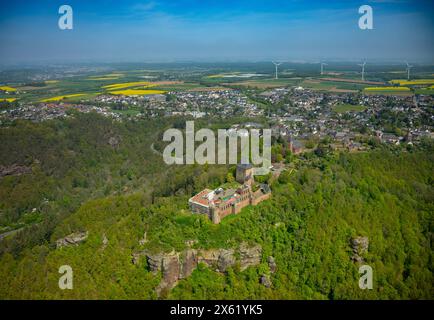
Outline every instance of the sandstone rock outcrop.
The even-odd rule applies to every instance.
[[[268,265],[271,273],[275,273],[277,271],[277,267],[274,257],[270,256],[267,259]]]
[[[102,246],[102,250],[103,250],[107,247],[108,243],[108,239],[105,233],[103,235]]]
[[[175,286],[177,282],[180,278],[181,269],[179,257],[179,253],[173,252],[169,254],[164,256],[161,262],[162,280],[157,288],[157,293],[166,288],[171,288]]]
[[[261,246],[257,245],[252,247],[249,247],[246,243],[242,243],[239,250],[240,256],[240,267],[241,271],[242,271],[251,266],[258,265],[260,262],[261,258],[262,250]]]
[[[10,166],[0,166],[0,178],[10,175],[15,176],[19,176],[24,174],[28,174],[32,172],[32,168],[30,167],[25,166],[21,166],[17,164],[14,164]]]
[[[264,275],[262,275],[260,279],[260,283],[266,287],[266,288],[270,288],[272,285],[271,281],[269,277],[270,276]]]
[[[189,249],[185,250],[181,256],[181,262],[180,279],[183,279],[191,275],[198,263],[198,259],[197,250]]]
[[[56,243],[56,247],[59,248],[66,246],[77,245],[85,240],[88,236],[88,232],[87,231],[85,232],[81,232],[73,233],[63,238],[57,240]]]
[[[134,253],[132,261],[136,265],[142,256],[146,256],[148,267],[152,273],[162,272],[162,279],[156,290],[159,296],[163,290],[171,289],[177,284],[178,280],[183,279],[191,275],[199,263],[203,263],[212,269],[218,272],[226,272],[229,267],[234,267],[238,262],[242,271],[251,266],[259,265],[261,258],[262,250],[261,246],[257,245],[250,247],[243,242],[238,250],[240,259],[236,259],[236,249],[219,249],[203,250],[187,249],[180,253],[173,251],[169,253],[162,253],[152,254],[145,251]]]
[[[217,271],[222,272],[226,272],[228,268],[234,265],[235,265],[236,260],[234,254],[234,250],[232,249],[226,250],[222,249],[224,250],[220,250],[219,259],[218,257],[217,266]]]
[[[119,137],[113,136],[109,138],[108,143],[111,147],[115,149],[119,147],[121,140]]]
[[[360,237],[362,236],[354,238],[351,240],[351,247],[353,251],[353,255],[351,259],[356,262],[363,262],[364,260],[362,256],[363,255],[368,252],[369,245],[369,241],[368,237]]]

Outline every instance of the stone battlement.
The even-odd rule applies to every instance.
[[[243,208],[249,205],[255,205],[271,197],[271,191],[268,185],[264,184],[261,184],[259,189],[255,191],[251,190],[254,183],[253,177],[250,172],[252,168],[245,165],[239,165],[237,168],[237,179],[244,183],[242,186],[236,189],[231,189],[223,190],[221,187],[215,190],[205,189],[189,199],[189,206],[193,213],[200,214],[205,214],[216,224],[220,223],[221,219],[231,214],[238,214],[241,210]]]

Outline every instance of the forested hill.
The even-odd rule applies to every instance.
[[[4,240],[0,262],[0,299],[157,299],[156,289],[161,279],[161,274],[152,274],[145,258],[132,264],[133,254],[145,250],[152,252],[179,252],[191,246],[198,249],[236,248],[242,242],[261,245],[261,263],[241,271],[237,265],[219,274],[202,264],[190,275],[160,297],[179,299],[433,299],[432,241],[434,202],[433,168],[434,160],[432,145],[407,150],[398,148],[391,150],[381,148],[363,153],[334,153],[299,160],[294,170],[285,172],[271,184],[273,197],[255,207],[247,207],[238,215],[227,217],[218,225],[213,225],[208,219],[189,213],[187,202],[190,195],[205,186],[213,187],[225,182],[229,168],[209,166],[180,166],[158,176],[157,183],[146,178],[161,169],[157,158],[141,152],[139,147],[150,144],[149,135],[140,134],[157,130],[142,123],[112,124],[98,118],[94,132],[105,133],[101,139],[86,135],[91,125],[84,127],[72,120],[44,125],[21,124],[14,128],[2,129],[2,152],[8,145],[7,136],[13,129],[21,148],[34,148],[34,154],[40,163],[23,158],[20,164],[32,167],[33,173],[1,179],[2,210],[18,216],[5,221],[11,223],[22,217],[34,204],[13,207],[15,202],[7,193],[14,194],[17,186],[28,186],[21,191],[33,195],[33,183],[42,182],[35,189],[46,187],[45,195],[57,194],[51,201],[68,212],[68,204],[60,201],[62,195],[71,199],[79,190],[99,190],[89,194],[89,201],[80,195],[71,212],[64,213],[43,237],[13,244],[12,240]],[[359,290],[359,264],[354,259],[352,240],[359,237],[368,238],[369,248],[360,255],[364,264],[371,265],[374,275],[374,290]],[[61,265],[70,265],[74,272],[74,290],[60,290],[58,286]],[[75,246],[56,247],[56,240],[76,232],[87,232],[87,239]],[[53,159],[47,155],[58,155],[69,169],[44,164]],[[25,133],[19,133],[24,127],[32,132],[32,140],[26,145]],[[13,155],[2,156],[2,165],[12,165]],[[105,180],[117,183],[107,191],[101,188]],[[272,273],[267,258],[273,256],[277,269]],[[266,287],[260,280],[263,275],[270,277],[271,285]],[[115,136],[119,145],[105,142],[100,146],[96,142],[108,140]],[[65,157],[72,151],[77,152],[70,164]],[[53,143],[37,145],[38,141],[46,141],[48,136]],[[41,130],[41,138],[35,138],[35,129]],[[76,141],[70,145],[61,145],[65,141]],[[137,165],[146,161],[144,169]]]
[[[117,122],[93,113],[87,114],[78,113],[65,120],[56,120],[34,123],[27,121],[17,121],[6,127],[0,127],[0,234],[10,231],[31,227],[17,234],[11,241],[4,240],[0,242],[0,254],[6,251],[16,255],[24,248],[49,239],[54,226],[66,216],[78,209],[84,201],[116,194],[126,194],[152,185],[153,181],[165,173],[161,172],[162,158],[150,152],[149,146],[156,137],[156,132],[165,126],[164,121]]]

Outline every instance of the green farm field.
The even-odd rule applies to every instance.
[[[361,112],[367,109],[365,108],[367,107],[360,105],[342,104],[340,104],[333,107],[333,111],[334,111],[338,113],[355,112]]]

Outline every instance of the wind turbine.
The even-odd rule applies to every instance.
[[[366,61],[362,64],[357,64],[362,67],[362,81],[365,81],[365,76],[364,78],[365,72]]]
[[[278,79],[278,66],[279,66],[283,63],[281,62],[276,62],[272,61],[272,62],[275,66],[275,79]]]
[[[321,63],[321,75],[325,74],[324,73],[324,66],[325,66],[329,65],[325,63]]]
[[[410,80],[410,71],[413,66],[411,65],[407,62],[406,61],[407,69],[407,79]]]

